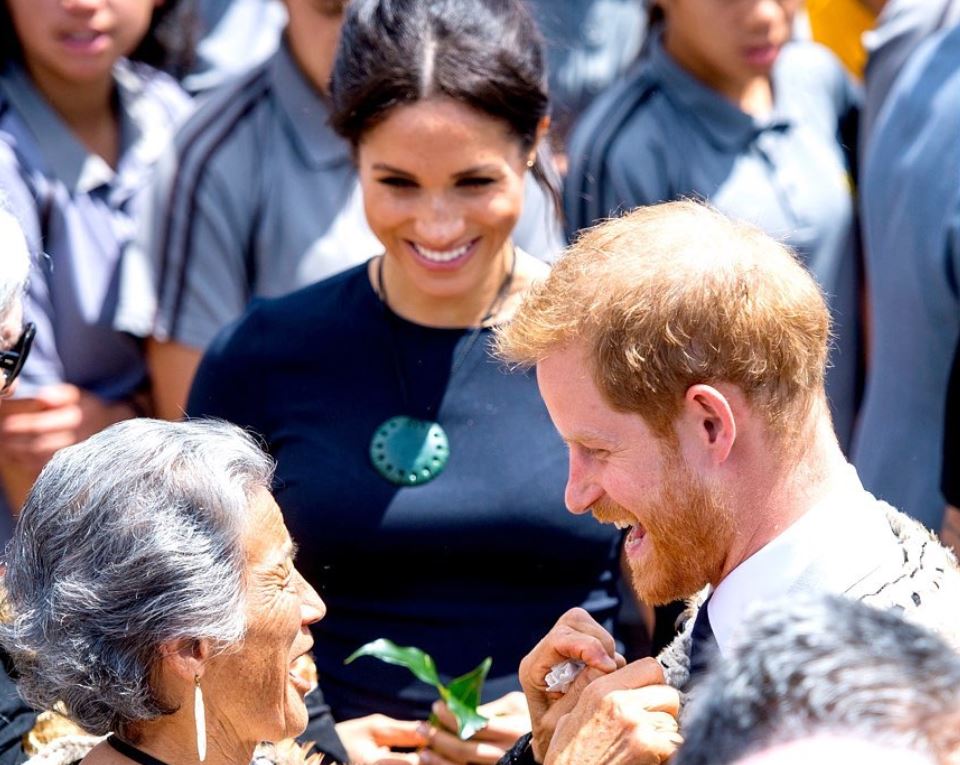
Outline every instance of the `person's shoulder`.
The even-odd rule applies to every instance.
[[[179,129],[175,140],[174,149],[179,160],[200,159],[207,161],[216,161],[216,157],[230,148],[231,144],[244,138],[245,129],[256,117],[259,109],[265,106],[272,84],[270,74],[271,58],[242,75],[207,93],[199,100],[194,111]]]
[[[166,73],[141,62],[122,60],[117,63],[114,71],[116,80],[121,89],[138,100],[151,106],[165,114],[168,122],[172,125],[182,123],[193,110],[194,104],[191,98],[175,79]]]
[[[788,43],[783,49],[777,62],[774,76],[780,82],[786,84],[789,93],[818,96],[827,96],[838,110],[846,107],[855,88],[853,81],[841,61],[831,50],[817,42],[800,40]]]

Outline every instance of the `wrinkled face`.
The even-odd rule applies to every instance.
[[[398,107],[364,135],[358,147],[357,157],[366,213],[372,231],[384,245],[407,289],[435,298],[457,297],[500,279],[507,256],[507,241],[521,213],[527,156],[516,137],[510,133],[504,123],[454,101],[438,98]]]
[[[666,17],[665,44],[668,51],[685,68],[705,83],[723,92],[732,84],[741,85],[755,77],[769,74],[783,45],[791,38],[793,19],[800,0],[659,0]]]
[[[569,473],[565,499],[569,511],[577,513],[592,511],[597,520],[630,529],[623,547],[637,594],[648,604],[663,604],[692,594],[710,582],[717,583],[732,541],[733,525],[731,514],[719,491],[710,489],[684,462],[677,448],[658,438],[638,414],[614,411],[605,400],[593,380],[585,348],[575,344],[554,353],[537,365],[539,388],[554,423],[569,448]]]
[[[313,588],[302,578],[293,563],[294,548],[278,506],[269,493],[264,491],[252,503],[247,527],[243,537],[246,554],[246,609],[247,633],[239,649],[214,657],[207,663],[201,683],[207,707],[207,716],[238,733],[242,740],[275,741],[298,735],[306,728],[308,720],[304,697],[311,687],[295,669],[294,663],[314,645],[308,626],[324,617],[325,606]]]
[[[134,50],[148,30],[154,10],[163,0],[6,0],[23,53],[27,68],[42,88],[45,82],[54,81],[64,84],[83,85],[109,76],[114,63]]]

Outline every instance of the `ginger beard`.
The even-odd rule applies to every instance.
[[[665,477],[659,496],[652,500],[629,509],[607,498],[603,498],[593,505],[592,512],[599,521],[608,522],[629,518],[643,527],[646,548],[641,561],[628,560],[632,583],[637,595],[648,605],[661,605],[691,596],[708,584],[718,582],[732,541],[734,525],[730,507],[718,490],[712,490],[692,472],[677,450],[671,449],[663,473]]]

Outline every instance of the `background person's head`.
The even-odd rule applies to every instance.
[[[509,237],[520,215],[528,165],[544,184],[551,170],[537,152],[548,126],[548,101],[544,53],[537,29],[520,0],[354,0],[347,9],[331,85],[334,128],[354,146],[367,217],[372,229],[385,247],[390,272],[403,280],[402,288],[443,299],[494,291],[512,257]]]
[[[193,62],[193,28],[195,11],[188,0],[124,0],[112,3],[102,0],[80,3],[65,3],[60,0],[0,0],[0,71],[10,61],[24,63],[32,75],[37,70],[81,84],[86,76],[97,76],[110,69],[117,59],[124,56],[167,71],[176,76],[185,76]]]
[[[22,300],[28,275],[30,261],[25,237],[16,218],[0,205],[0,351],[8,351],[14,348],[23,330],[23,319]],[[12,386],[8,386],[7,373],[0,368],[0,396],[9,393]]]
[[[791,39],[794,18],[801,0],[651,0],[651,27],[662,28],[665,48],[678,64],[706,85],[738,101],[743,88],[754,78],[768,78],[781,49]]]
[[[44,710],[60,703],[72,720],[94,735],[114,730],[130,740],[147,740],[161,748],[170,735],[193,742],[193,698],[195,681],[203,690],[211,746],[242,758],[260,740],[277,740],[302,733],[307,721],[302,683],[291,674],[292,663],[313,645],[307,626],[323,616],[323,604],[292,565],[292,545],[269,489],[274,464],[242,430],[222,422],[173,423],[139,419],[115,425],[76,446],[60,450],[42,471],[23,508],[7,557],[6,590],[12,622],[2,627],[2,639],[20,671],[19,689],[26,700]]]
[[[699,686],[683,722],[684,744],[675,760],[676,765],[701,765],[736,762],[791,742],[807,741],[804,748],[823,743],[825,737],[835,736],[911,752],[940,763],[960,762],[960,656],[936,635],[891,613],[834,595],[768,604],[745,617],[742,630],[729,654],[719,659]]]
[[[293,56],[302,71],[317,89],[327,93],[345,9],[351,0],[283,0],[287,11],[288,21],[284,33]]]
[[[689,595],[709,582],[716,584],[729,568],[734,534],[750,525],[734,513],[752,510],[739,494],[760,482],[750,470],[761,466],[769,476],[795,463],[825,415],[824,376],[829,334],[829,315],[816,283],[788,250],[752,226],[736,223],[702,205],[685,201],[643,208],[588,230],[572,245],[541,286],[535,288],[498,339],[501,355],[509,361],[537,367],[540,389],[555,424],[571,448],[566,504],[573,513],[593,510],[598,519],[634,527],[625,543],[639,594],[653,604]]]

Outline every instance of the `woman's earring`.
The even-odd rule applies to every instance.
[[[206,755],[206,735],[205,712],[204,704],[199,675],[195,675],[195,696],[194,711],[196,731],[196,739],[198,758],[200,762],[204,762]]]
[[[535,164],[535,160],[534,158],[530,158],[527,162],[527,167],[529,168],[533,168]]]

